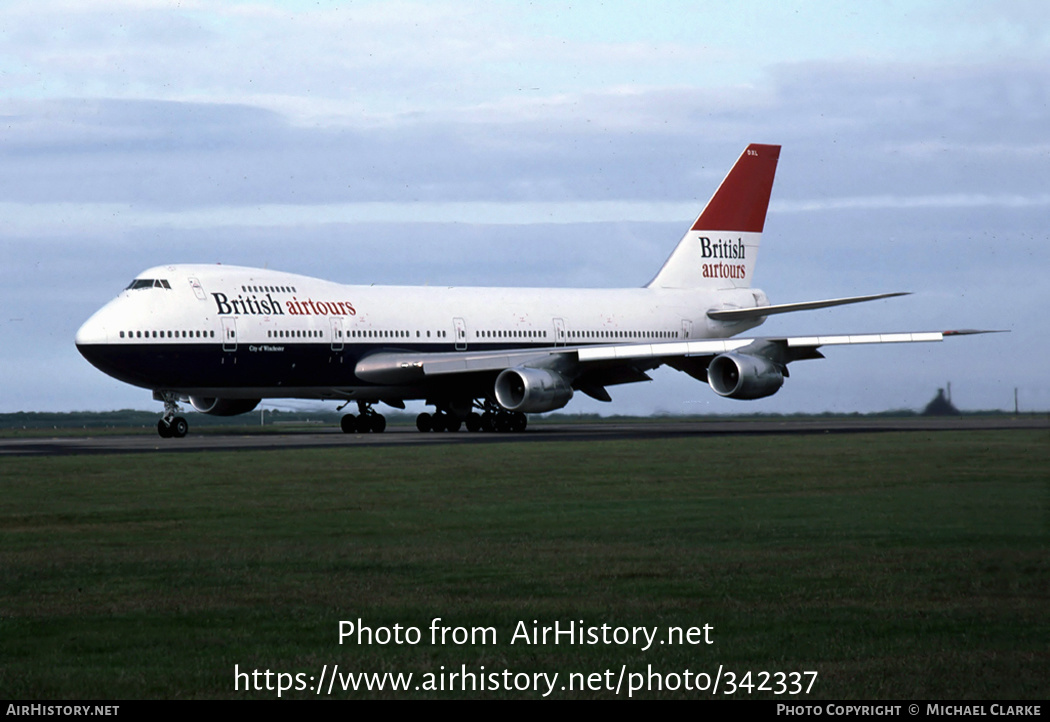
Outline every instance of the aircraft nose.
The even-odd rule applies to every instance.
[[[107,307],[103,307],[88,319],[77,331],[75,337],[75,343],[80,354],[91,364],[105,373],[112,375],[114,359],[112,353],[112,348],[108,345],[110,341],[110,328],[114,326],[112,322],[112,314],[107,313]]]
[[[75,342],[82,355],[86,347],[108,343],[108,337],[107,326],[103,317],[103,313],[100,311],[91,316],[78,330],[75,337]]]

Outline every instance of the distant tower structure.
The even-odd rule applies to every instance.
[[[956,407],[951,403],[950,396],[946,396],[944,388],[939,388],[936,397],[927,404],[922,415],[934,416],[956,415],[960,413]]]

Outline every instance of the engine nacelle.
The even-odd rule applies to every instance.
[[[550,411],[564,407],[573,396],[573,391],[568,381],[558,373],[549,370],[523,367],[516,367],[503,370],[496,379],[494,391],[498,402],[506,410],[536,413]]]
[[[198,397],[190,396],[190,403],[198,412],[218,416],[233,416],[250,412],[260,403],[261,399],[227,399],[211,397]]]
[[[763,357],[736,353],[725,353],[714,358],[709,365],[707,371],[709,385],[718,394],[725,397],[750,400],[766,397],[775,393],[783,384],[784,376],[778,365]]]

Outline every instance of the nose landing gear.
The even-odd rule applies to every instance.
[[[164,402],[165,408],[163,417],[158,421],[157,430],[160,437],[165,438],[182,438],[187,435],[189,427],[187,420],[181,416],[177,415],[181,410],[178,403],[178,396],[170,392],[154,392],[154,398]]]

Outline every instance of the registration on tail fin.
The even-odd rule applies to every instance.
[[[743,152],[697,219],[652,281],[647,285],[651,288],[700,288],[721,289],[750,287],[780,151],[780,145],[751,144]]]

